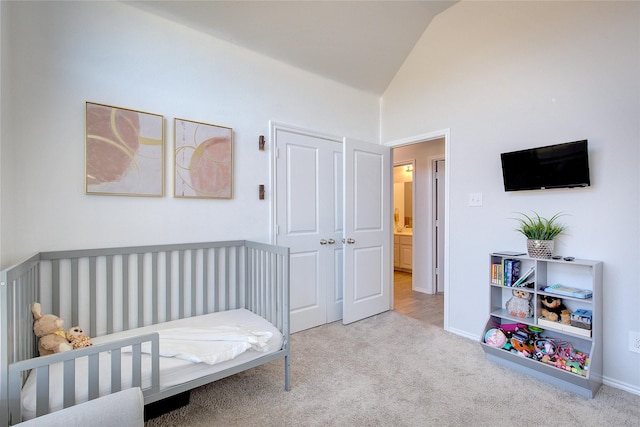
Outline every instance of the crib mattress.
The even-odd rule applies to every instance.
[[[280,350],[283,344],[283,337],[279,330],[268,321],[246,309],[237,309],[186,318],[115,333],[91,339],[94,344],[98,344],[172,328],[193,328],[217,326],[237,326],[241,328],[256,331],[271,332],[272,336],[267,342],[267,349],[263,352],[248,350],[230,360],[212,365],[204,363],[195,363],[180,359],[160,356],[160,390],[165,389],[251,361]],[[51,365],[50,372],[50,388],[49,404],[51,412],[62,409],[63,405],[62,380],[63,376],[62,363]],[[22,390],[22,415],[25,420],[34,418],[36,413],[36,386],[35,375],[30,374]],[[88,400],[87,357],[76,359],[76,403],[80,403]],[[110,371],[109,354],[100,354],[100,396],[110,394]],[[122,373],[122,389],[130,388],[132,384],[130,376],[132,367],[130,355],[123,352],[121,369]],[[150,356],[143,353],[142,388],[149,387],[151,383]]]

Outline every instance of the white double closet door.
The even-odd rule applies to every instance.
[[[391,153],[389,148],[375,144],[331,137],[287,126],[272,124],[272,140],[274,144],[275,168],[275,244],[290,247],[290,281],[291,331],[295,332],[342,319],[345,324],[391,309],[392,304],[391,235]]]

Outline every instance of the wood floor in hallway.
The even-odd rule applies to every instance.
[[[394,271],[394,310],[405,315],[443,328],[444,326],[444,294],[439,294],[432,295],[414,291],[412,289],[412,275],[409,273]]]

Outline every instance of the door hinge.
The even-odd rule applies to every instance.
[[[275,234],[278,235],[279,235],[279,225],[276,224],[275,229]]]
[[[275,150],[275,157],[277,160],[280,156],[280,150],[281,149],[277,148]]]

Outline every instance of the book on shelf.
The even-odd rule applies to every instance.
[[[501,264],[497,263],[492,263],[491,266],[491,283],[496,285],[500,284],[498,282],[498,266]]]
[[[545,292],[565,296],[584,299],[591,298],[592,296],[592,291],[588,290],[570,287],[564,285],[558,284],[553,285],[543,288],[544,293]]]
[[[497,285],[511,287],[519,277],[520,271],[520,261],[511,259],[501,259],[500,262],[494,262],[491,266],[491,283]]]
[[[491,283],[497,285],[503,285],[503,281],[504,261],[505,260],[501,259],[500,262],[496,262],[492,263],[491,279]]]
[[[522,287],[522,286],[525,282],[535,271],[535,266],[532,266],[525,274],[521,275],[517,281],[513,283],[513,287]]]
[[[519,279],[520,271],[520,260],[506,259],[504,262],[504,286],[510,287]]]

